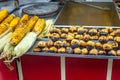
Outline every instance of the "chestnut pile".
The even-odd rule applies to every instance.
[[[43,52],[60,53],[77,54],[81,54],[98,55],[120,55],[120,46],[119,48],[120,42],[120,29],[114,29],[110,27],[107,27],[103,29],[92,29],[94,28],[89,29],[82,27],[78,27],[78,28],[74,26],[69,27],[71,28],[51,28],[49,33],[46,35],[46,39],[47,38],[51,39],[47,42],[43,41],[38,42],[38,46],[32,51],[37,52]]]

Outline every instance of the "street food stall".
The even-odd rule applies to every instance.
[[[120,80],[119,73],[120,75],[120,20],[119,16],[120,2],[118,1],[104,0],[85,0],[87,1],[79,0],[59,0],[57,1],[53,0],[44,2],[41,0],[30,1],[15,0],[12,2],[10,7],[5,4],[11,3],[8,1],[1,0],[0,5],[0,53],[1,51],[0,58],[0,80],[89,80]]]

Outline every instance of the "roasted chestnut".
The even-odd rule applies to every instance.
[[[79,33],[77,34],[81,34],[81,35],[87,32],[87,31],[88,30],[83,27],[79,27],[77,32]]]
[[[61,33],[61,38],[65,39],[67,36],[66,32],[65,34],[64,32],[62,35]]]
[[[85,48],[87,44],[85,41],[81,40],[79,42],[80,48]]]
[[[91,36],[91,39],[96,40],[98,39],[98,36]]]
[[[115,35],[115,31],[114,31],[110,33],[111,34],[109,35],[114,37]]]
[[[117,54],[116,51],[112,50],[110,51],[106,54],[110,56],[114,55],[115,56]]]
[[[53,27],[50,29],[50,33],[57,33],[57,28],[53,28]]]
[[[48,49],[50,48],[46,47],[41,50],[44,52],[48,52],[50,50]]]
[[[60,36],[59,34],[55,33],[53,33],[51,37],[50,37],[52,41],[56,41],[59,40]]]
[[[86,54],[88,54],[88,50],[85,48],[84,47],[81,51],[81,53],[85,55]]]
[[[75,48],[74,50],[74,54],[81,54],[81,49],[79,48]]]
[[[57,48],[53,46],[49,48],[49,52],[54,53],[58,52],[57,51]]]
[[[82,40],[83,39],[83,35],[79,35],[79,34],[75,36],[75,39],[79,39]]]
[[[93,36],[97,34],[97,29],[90,29],[89,32],[90,35]]]
[[[118,43],[117,42],[113,42],[112,44],[113,48],[113,50],[117,51],[119,48]]]
[[[47,44],[48,47],[50,47],[54,45],[54,42],[51,40],[49,40]]]
[[[66,35],[69,31],[69,29],[67,28],[62,28],[61,31],[62,33],[66,33]]]
[[[114,39],[113,36],[109,36],[111,35],[107,36],[108,40],[113,40]]]
[[[50,31],[50,33],[56,33],[61,34],[61,33],[60,29],[56,28],[51,28]]]
[[[66,40],[66,41],[70,42],[75,38],[73,36],[69,35],[67,35]]]
[[[114,36],[120,36],[120,29],[116,29],[118,30],[115,30],[114,34],[116,35]]]
[[[106,28],[110,34],[113,30],[113,28],[112,27],[106,27]]]
[[[63,46],[66,47],[70,47],[70,43],[66,42],[68,41],[63,41]]]
[[[106,43],[103,45],[103,49],[107,51],[109,51],[113,49],[113,47],[110,43]]]
[[[108,38],[105,36],[100,36],[99,39],[100,42],[103,43],[107,43],[108,42]]]
[[[66,53],[66,49],[63,47],[62,47],[58,49],[58,53]]]
[[[103,49],[103,45],[99,42],[98,41],[95,45],[98,50],[102,50]]]
[[[43,48],[47,46],[46,42],[42,41],[40,41],[39,43],[38,41],[38,46],[39,48]]]
[[[79,47],[79,40],[75,39],[74,38],[71,42],[71,46],[73,49]]]
[[[106,51],[102,50],[101,49],[98,53],[98,55],[106,55]]]
[[[42,50],[38,47],[37,47],[32,50],[35,52],[41,52]]]
[[[117,55],[120,56],[120,50],[117,50]]]
[[[96,49],[91,49],[89,52],[89,54],[94,55],[98,55],[98,50]]]
[[[114,40],[115,41],[119,43],[120,43],[120,37],[115,37]]]
[[[63,47],[63,42],[61,41],[56,41],[54,44],[55,47],[58,48]]]
[[[100,35],[103,36],[107,36],[108,34],[108,30],[106,29],[101,29],[100,31]]]
[[[67,53],[69,54],[73,54],[73,49],[71,47],[67,47],[66,50]]]
[[[88,41],[87,44],[86,48],[89,50],[93,49],[95,47],[95,43],[92,41]]]
[[[92,37],[88,34],[85,34],[84,37],[84,41],[86,42],[90,40],[91,38]]]
[[[73,26],[70,27],[70,32],[77,32],[77,27]]]

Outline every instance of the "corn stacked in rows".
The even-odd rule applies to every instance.
[[[0,24],[8,15],[8,10],[6,9],[4,9],[0,11]]]
[[[13,34],[12,33],[11,40],[10,41],[11,45],[17,45],[22,39],[26,34],[28,32],[33,28],[35,24],[38,19],[38,18],[39,17],[35,16],[31,18],[30,19],[27,23],[26,25],[17,27],[17,30],[16,28]]]

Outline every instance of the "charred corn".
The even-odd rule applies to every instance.
[[[17,45],[22,39],[25,35],[26,31],[25,33],[24,28],[20,28],[16,29],[13,33],[11,37],[10,44],[13,45]]]
[[[25,26],[25,31],[28,32],[30,32],[33,28],[38,19],[38,17],[36,16],[34,16],[31,18],[30,19],[28,22],[26,28]]]
[[[45,21],[44,19],[38,19],[38,20],[34,27],[32,31],[36,33],[37,35],[38,37],[39,35],[45,27],[46,26]]]
[[[26,14],[24,14],[20,20],[20,23],[27,23],[28,19],[29,21],[29,16]]]
[[[1,24],[0,25],[0,35],[6,31],[9,27],[9,24],[7,23],[3,23]]]
[[[33,28],[35,24],[38,19],[38,18],[39,17],[35,16],[31,18],[26,25],[23,26],[25,27],[20,27],[16,29],[15,30],[11,37],[10,43],[13,45],[17,45],[27,33],[28,32]]]
[[[6,18],[5,19],[2,23],[9,23],[14,19],[15,15],[13,14],[10,15]]]
[[[23,15],[19,22],[19,24],[17,25],[15,29],[19,28],[20,27],[24,27],[27,23],[29,19],[29,17],[26,13],[25,15]]]
[[[4,9],[0,11],[0,22],[2,22],[8,15],[8,10],[6,9]]]
[[[15,28],[19,22],[20,18],[18,17],[14,18],[10,23],[10,28],[12,32],[13,32]]]

